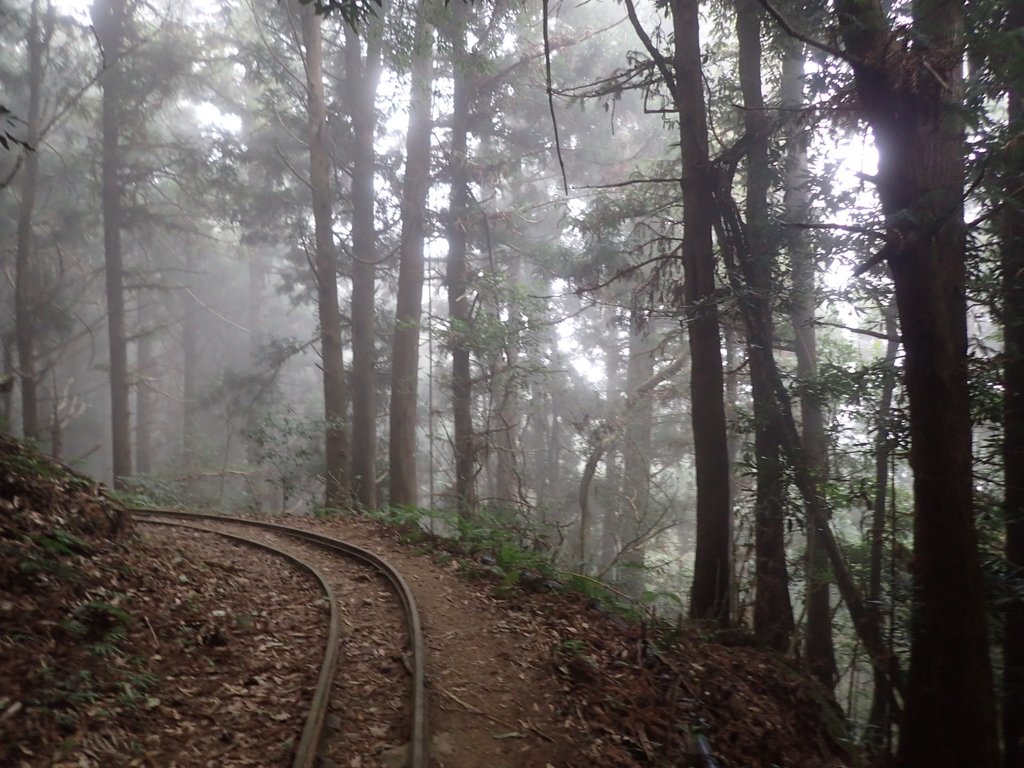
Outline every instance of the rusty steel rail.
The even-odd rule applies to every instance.
[[[425,687],[425,644],[418,612],[412,591],[400,573],[378,555],[344,541],[290,526],[208,513],[158,509],[129,508],[130,512],[142,522],[158,522],[147,518],[176,518],[180,520],[196,520],[254,527],[317,545],[368,565],[387,578],[403,606],[407,623],[412,657],[412,705],[408,768],[426,768],[428,762]],[[310,768],[315,762],[327,708],[327,700],[334,674],[340,630],[336,616],[336,605],[330,587],[318,571],[298,558],[266,544],[220,530],[193,525],[185,526],[246,542],[280,554],[310,571],[321,581],[331,600],[331,624],[327,649],[310,711],[292,768]]]
[[[333,679],[337,661],[340,636],[340,619],[337,604],[333,590],[326,578],[316,567],[298,557],[271,545],[236,534],[180,521],[148,519],[141,521],[145,524],[177,527],[209,533],[262,549],[284,558],[312,574],[320,583],[328,597],[330,605],[330,613],[327,644],[313,699],[295,755],[291,768],[313,768],[316,762],[318,745],[321,737],[327,710],[327,699]]]

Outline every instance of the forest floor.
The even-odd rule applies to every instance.
[[[324,642],[325,606],[312,579],[274,559],[212,536],[135,529],[101,488],[0,437],[0,766],[288,766],[302,726]],[[820,768],[853,764],[843,749],[842,717],[823,691],[783,660],[748,647],[715,643],[692,630],[625,621],[584,596],[527,578],[512,586],[491,567],[403,529],[358,517],[291,519],[287,520],[374,550],[402,572],[415,593],[427,638],[431,765],[440,768],[541,768],[687,765],[700,733],[707,737],[722,768]],[[384,728],[369,729],[380,738],[354,744],[328,768],[401,768],[401,751]],[[342,730],[352,718],[374,722],[383,704],[353,692],[329,717],[329,727]],[[352,627],[359,630],[359,607],[353,603]]]

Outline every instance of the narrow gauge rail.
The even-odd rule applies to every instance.
[[[403,606],[412,656],[412,675],[411,690],[412,704],[408,767],[413,768],[426,768],[428,756],[427,745],[425,690],[425,644],[414,596],[401,574],[376,554],[341,540],[285,525],[214,514],[173,510],[130,508],[130,512],[142,522],[177,526],[195,529],[254,545],[281,555],[314,574],[328,595],[331,606],[331,616],[327,647],[305,727],[293,763],[293,768],[311,768],[316,762],[336,662],[340,629],[336,602],[327,580],[316,568],[296,556],[265,543],[215,528],[205,527],[184,521],[205,521],[261,529],[321,547],[331,552],[367,565],[386,577]]]

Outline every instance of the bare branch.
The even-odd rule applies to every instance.
[[[844,231],[856,234],[864,234],[879,239],[885,239],[885,233],[880,230],[863,226],[824,222],[819,223],[807,222],[782,222],[783,226],[800,229],[811,230],[833,230]]]
[[[769,0],[758,0],[761,4],[787,35],[806,44],[811,47],[842,59],[848,61],[848,55],[842,50],[796,30],[790,23],[772,4]]]
[[[650,183],[670,183],[679,184],[682,178],[676,177],[650,177],[603,184],[574,186],[573,190],[604,189],[618,188],[635,185]]]
[[[634,30],[664,78],[675,101],[678,102],[678,92],[676,82],[668,62],[664,55],[660,52],[654,44],[638,18],[633,0],[624,0],[628,15]]]
[[[562,154],[559,136],[559,132],[554,103],[554,96],[552,86],[551,63],[551,48],[549,38],[549,0],[542,0],[542,19],[545,68],[545,84],[554,135],[556,153],[561,172],[565,194],[569,195],[569,190],[564,161]]]
[[[885,333],[868,329],[856,328],[848,326],[838,323],[821,320],[816,320],[815,325],[834,328],[847,331],[855,334],[867,336],[883,340],[902,343],[902,336],[892,336]]]

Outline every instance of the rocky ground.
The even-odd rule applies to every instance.
[[[287,766],[297,740],[323,648],[324,605],[313,579],[275,559],[214,537],[136,530],[96,483],[67,472],[6,439],[0,439],[0,764],[15,766]],[[323,521],[301,517],[301,524],[376,550],[401,570],[415,592],[427,634],[432,765],[444,768],[537,768],[688,765],[705,735],[723,768],[844,766],[852,763],[842,750],[842,719],[821,690],[778,658],[747,647],[715,643],[691,630],[625,622],[597,600],[531,577],[511,579],[490,563],[485,552],[459,552],[410,530],[349,516]],[[383,741],[350,747],[352,754],[331,757],[334,765],[355,768],[394,764],[396,752]],[[344,730],[347,718],[373,718],[374,703],[351,693],[332,712],[332,728]],[[360,615],[355,603],[348,623],[359,633]]]

